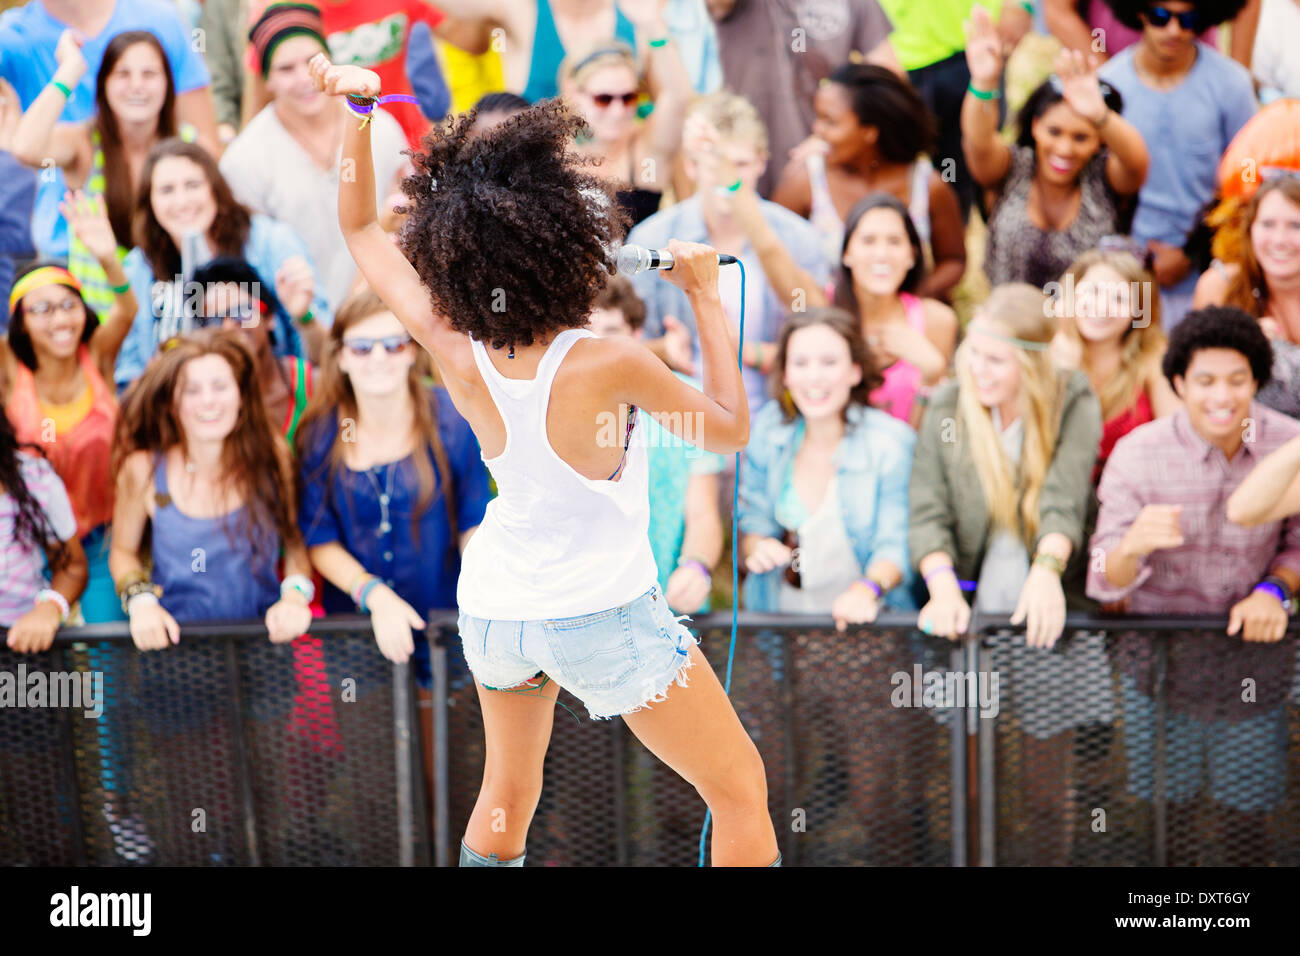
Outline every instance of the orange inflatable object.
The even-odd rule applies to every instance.
[[[1260,110],[1236,135],[1221,159],[1217,175],[1221,199],[1244,202],[1252,196],[1260,184],[1275,170],[1300,170],[1300,99],[1279,99]]]

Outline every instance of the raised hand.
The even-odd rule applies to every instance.
[[[1070,107],[1094,125],[1099,125],[1106,117],[1108,109],[1103,97],[1097,76],[1098,63],[1095,58],[1086,57],[1081,51],[1067,49],[1060,53],[1056,62],[1056,72],[1061,82],[1063,99]]]
[[[964,25],[966,36],[966,57],[972,85],[981,90],[997,89],[1004,68],[1003,39],[998,33],[987,10],[976,5],[972,10],[971,18]]]
[[[292,319],[300,319],[309,310],[314,293],[315,277],[310,264],[300,256],[293,256],[286,260],[277,272],[275,279],[276,295]]]
[[[102,196],[88,196],[78,190],[66,193],[59,205],[60,210],[72,231],[101,264],[116,258],[118,243],[107,215],[105,203]]]
[[[75,87],[88,70],[88,65],[81,50],[84,38],[75,31],[66,28],[60,36],[56,46],[55,54],[57,66],[56,73],[54,78],[66,83],[69,87]]]
[[[324,53],[318,53],[309,62],[310,75],[317,89],[330,95],[342,95],[351,94],[376,97],[380,94],[380,78],[375,72],[351,65],[333,65]]]

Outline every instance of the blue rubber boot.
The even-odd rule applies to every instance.
[[[503,861],[499,860],[496,853],[491,854],[486,858],[469,849],[462,840],[459,867],[471,867],[475,866],[488,867],[523,867],[526,853],[521,854],[515,859]]]

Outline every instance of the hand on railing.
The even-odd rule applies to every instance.
[[[407,662],[414,650],[413,628],[423,629],[427,624],[414,609],[392,590],[382,584],[375,587],[368,599],[373,630],[379,650],[388,660],[399,664]]]

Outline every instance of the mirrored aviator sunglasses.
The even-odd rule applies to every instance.
[[[388,355],[396,355],[403,351],[412,341],[411,337],[407,334],[375,338],[361,338],[345,339],[343,345],[353,354],[359,356],[368,356],[376,346],[381,346]]]

